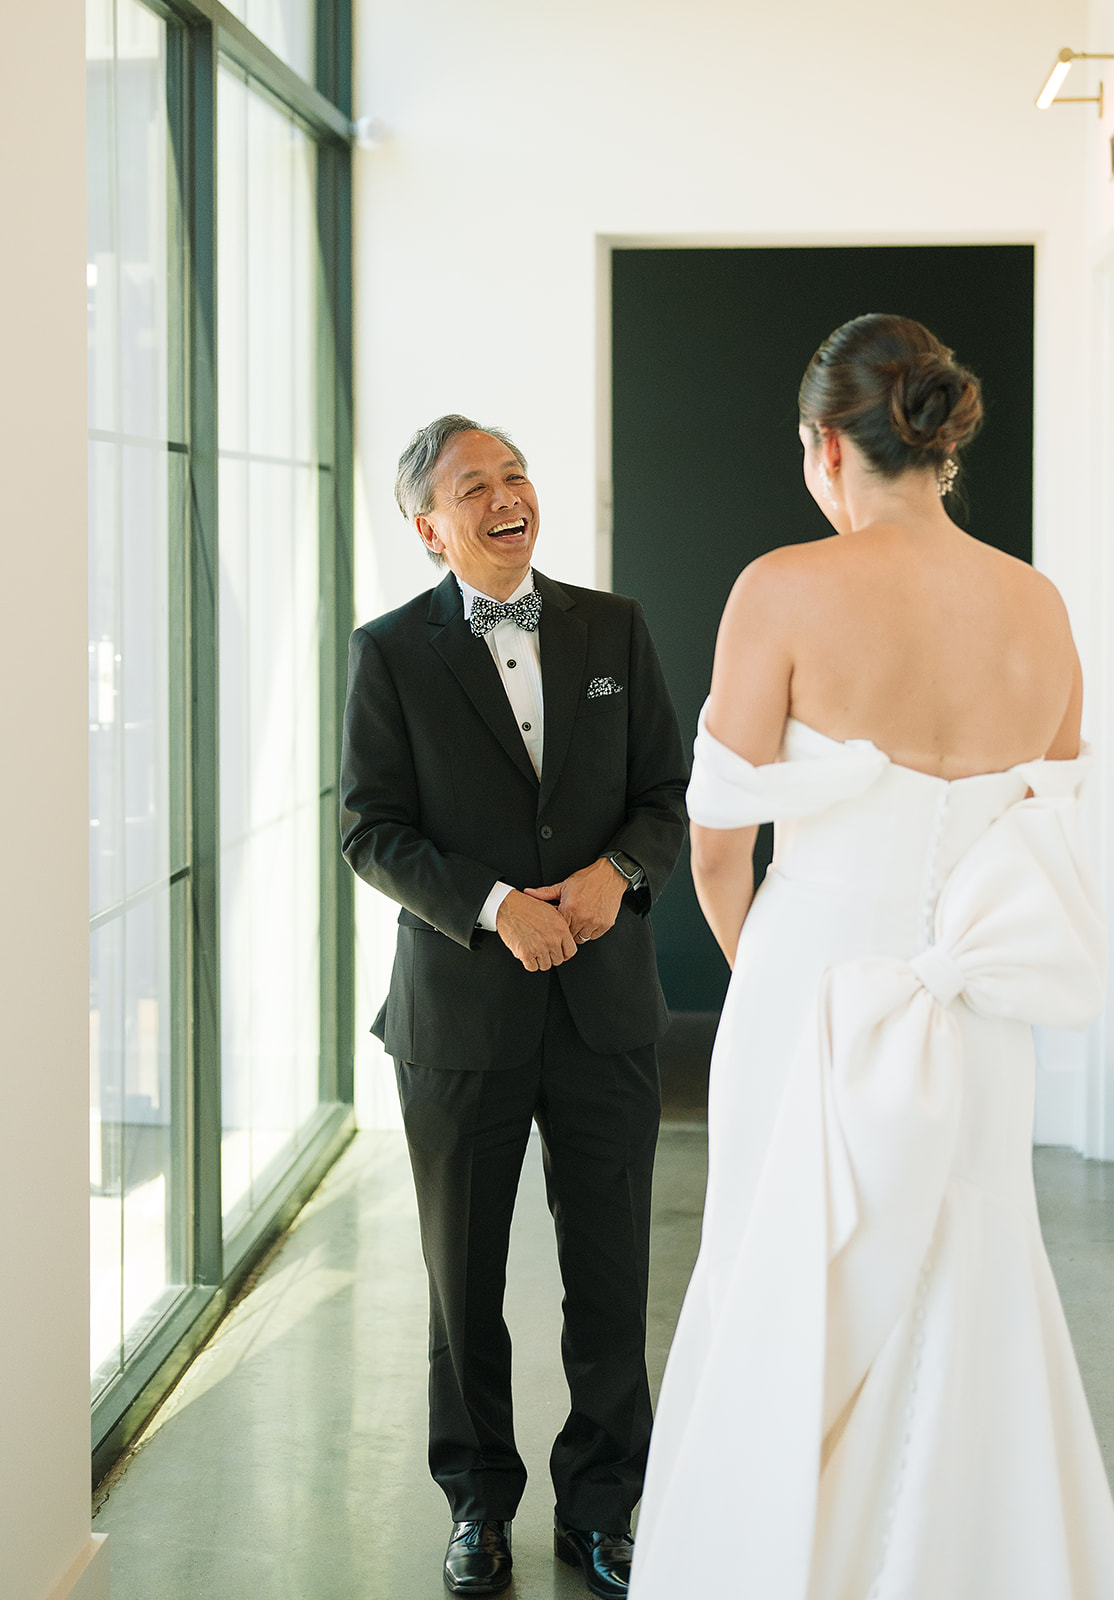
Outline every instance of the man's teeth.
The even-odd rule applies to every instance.
[[[525,524],[524,519],[520,519],[516,521],[503,523],[489,530],[489,537],[497,535],[506,532],[520,532],[524,530]]]

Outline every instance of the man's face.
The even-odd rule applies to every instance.
[[[434,508],[415,519],[420,536],[430,550],[442,555],[456,576],[474,588],[500,601],[509,597],[527,575],[539,526],[539,515],[535,490],[519,463],[504,443],[479,430],[453,435],[437,462]]]

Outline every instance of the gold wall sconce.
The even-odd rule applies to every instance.
[[[1097,96],[1058,96],[1057,91],[1064,82],[1074,61],[1081,60],[1114,60],[1114,54],[1100,54],[1074,51],[1066,47],[1059,52],[1057,60],[1036,100],[1036,107],[1042,111],[1054,104],[1071,103],[1097,103],[1099,118],[1103,115],[1103,86],[1100,80]]]

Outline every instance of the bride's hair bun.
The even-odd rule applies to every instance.
[[[806,426],[841,430],[857,445],[873,469],[889,479],[910,468],[935,469],[977,434],[983,415],[980,386],[973,374],[953,360],[953,353],[918,322],[894,315],[870,314],[843,324],[820,346],[805,373],[799,393],[800,418]]]
[[[982,413],[979,385],[971,374],[951,360],[951,351],[938,355],[926,352],[894,370],[890,395],[890,415],[894,431],[901,440],[914,450],[946,449],[967,439],[978,427]]]

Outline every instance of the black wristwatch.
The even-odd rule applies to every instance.
[[[623,851],[616,850],[607,853],[605,857],[627,881],[629,889],[636,890],[643,886],[646,880],[646,875],[640,864]]]

